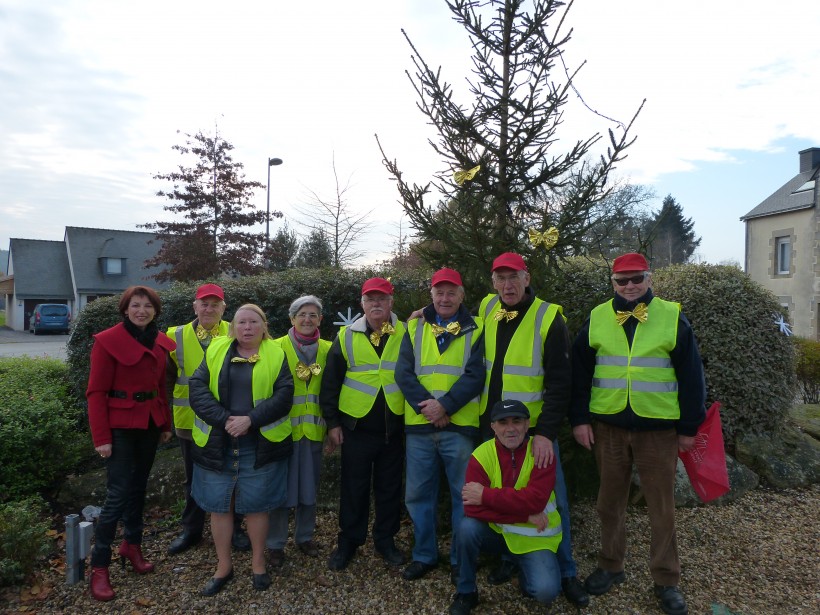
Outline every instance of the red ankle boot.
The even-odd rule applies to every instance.
[[[122,541],[118,552],[122,567],[125,568],[125,561],[126,557],[130,561],[135,572],[142,574],[148,573],[154,571],[154,564],[149,562],[144,559],[141,550],[141,546],[137,544],[131,544],[126,541]]]
[[[108,567],[93,567],[91,571],[90,580],[90,592],[93,598],[99,601],[109,601],[115,598],[115,594],[110,583]]]

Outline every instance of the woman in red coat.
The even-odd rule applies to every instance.
[[[175,343],[157,328],[155,321],[161,310],[160,298],[153,289],[142,286],[132,286],[125,290],[119,302],[119,309],[124,321],[96,335],[91,354],[91,367],[87,393],[90,428],[95,449],[106,460],[107,476],[106,498],[95,529],[95,543],[91,557],[90,591],[96,600],[111,600],[115,596],[110,584],[108,568],[112,557],[111,548],[119,519],[123,521],[124,539],[118,550],[123,568],[127,557],[137,573],[151,572],[155,566],[143,558],[141,550],[144,502],[148,476],[153,464],[158,442],[166,442],[171,438],[172,424],[165,388],[165,371],[168,352],[175,349]]]

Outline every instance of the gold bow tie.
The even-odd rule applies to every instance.
[[[528,232],[530,241],[534,247],[537,247],[542,244],[546,250],[548,250],[555,246],[558,240],[559,236],[558,230],[554,227],[550,227],[547,231],[540,232],[530,229]]]
[[[315,363],[308,365],[301,361],[298,361],[296,368],[296,374],[299,379],[306,382],[310,379],[311,375],[319,375],[322,370],[321,366],[317,363]]]
[[[241,357],[235,357],[231,359],[231,363],[254,363],[260,360],[261,358],[259,354],[254,354],[247,358]]]
[[[370,341],[373,346],[378,346],[380,342],[382,335],[388,334],[393,334],[395,331],[394,327],[388,322],[384,322],[381,327],[380,330],[371,332],[369,337]]]
[[[196,336],[200,341],[204,341],[208,340],[212,337],[216,337],[220,334],[219,323],[216,323],[212,328],[208,329],[199,324],[196,329]]]
[[[477,165],[469,170],[460,170],[455,172],[453,177],[456,184],[460,186],[466,181],[473,179],[482,166]]]
[[[434,335],[438,337],[445,333],[449,333],[454,336],[458,335],[460,331],[460,324],[454,321],[449,323],[445,326],[443,326],[436,324],[431,325]]]
[[[518,314],[518,311],[512,310],[506,310],[505,308],[501,308],[494,314],[494,320],[499,321],[504,320],[508,322],[516,318]]]
[[[632,315],[642,323],[647,321],[648,317],[648,310],[645,303],[639,303],[633,311],[616,311],[616,319],[619,325],[623,325]]]

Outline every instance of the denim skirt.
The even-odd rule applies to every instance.
[[[221,472],[213,471],[194,464],[192,483],[192,496],[199,506],[208,513],[231,513],[231,500],[234,500],[234,512],[244,514],[267,512],[284,505],[287,498],[287,489],[289,458],[267,464],[257,469],[253,468],[255,461],[255,438],[239,438],[231,441],[231,448],[227,449]]]

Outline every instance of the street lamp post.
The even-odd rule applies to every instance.
[[[282,164],[283,160],[279,158],[268,158],[267,183],[267,198],[266,221],[266,247],[269,246],[270,236],[270,166],[277,166]]]

